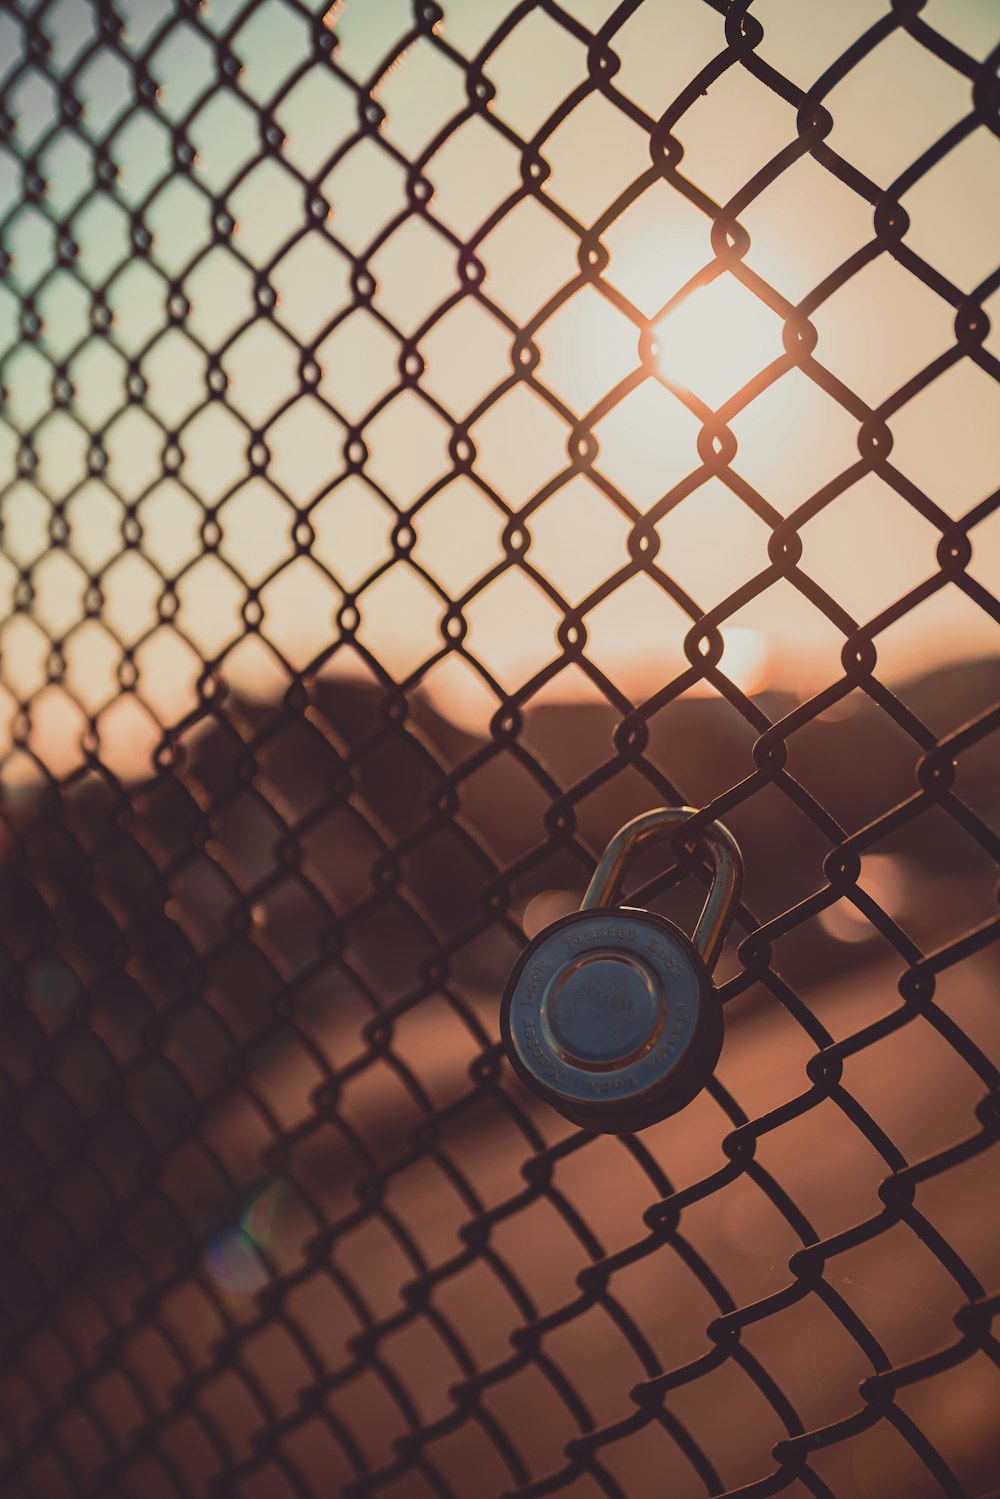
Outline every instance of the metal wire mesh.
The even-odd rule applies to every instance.
[[[148,7],[45,0],[2,14],[3,214],[4,695],[3,850],[5,1313],[10,1331],[0,1404],[7,1495],[599,1494],[985,1494],[999,1471],[995,1173],[997,1126],[995,984],[996,659],[886,685],[884,642],[925,606],[958,599],[983,657],[999,608],[972,553],[998,503],[927,394],[964,379],[954,411],[994,412],[1000,368],[987,312],[1000,272],[925,256],[904,201],[961,154],[962,189],[945,218],[946,243],[971,253],[992,187],[964,151],[995,152],[1000,96],[989,5],[815,6],[792,50],[776,48],[804,11],[741,0],[346,5],[323,15],[296,0]],[[734,827],[748,852],[747,900],[719,975],[728,1035],[719,1076],[681,1117],[621,1142],[576,1132],[526,1098],[499,1057],[494,1010],[523,928],[580,891],[604,837],[635,810],[660,802],[695,804]],[[910,332],[944,314],[949,333],[925,360],[872,396],[862,347],[855,384],[823,357],[850,290],[886,267],[919,297]],[[710,405],[659,357],[691,288],[737,295],[776,321],[781,344]],[[851,608],[853,569],[809,525],[847,511],[871,475],[924,530],[927,568],[868,615]],[[848,425],[852,450],[781,504],[747,475],[744,423],[790,380]],[[748,609],[779,594],[830,630],[836,668],[805,693],[753,690],[731,666]],[[615,228],[654,198],[701,229],[699,265],[643,308],[616,278]],[[910,100],[931,136],[883,175],[845,154],[834,128],[855,112],[876,149],[897,127],[851,92],[894,52],[932,80]],[[631,340],[623,373],[576,403],[559,392],[551,329],[581,305],[622,320]],[[755,207],[785,183],[827,263],[794,291],[754,266]],[[650,689],[627,675],[660,626],[629,626],[624,655],[600,655],[598,612],[639,587],[682,619],[682,650]],[[608,423],[643,388],[665,401],[642,427],[679,471],[645,500],[606,464]],[[733,506],[699,551],[724,584],[710,603],[663,526],[712,491]],[[518,403],[512,447],[532,457],[551,426],[561,456],[515,494],[486,450],[490,414]],[[865,231],[850,254],[813,214],[802,163],[860,211]],[[546,234],[559,231],[572,256],[537,307],[517,303]],[[903,419],[913,414],[944,456],[941,485],[916,483],[901,448]],[[478,387],[470,365],[427,352],[456,310],[458,347],[497,344],[499,365]],[[850,512],[858,563],[897,578],[871,502]],[[559,573],[578,528],[619,523],[583,584]],[[492,598],[504,633],[539,653],[499,664],[477,612]],[[431,689],[443,668],[458,670],[475,709],[449,719]],[[697,873],[685,869],[642,888],[681,917]],[[899,909],[876,869],[919,874],[919,910]],[[463,517],[479,504],[501,538],[482,565]],[[817,442],[809,417],[767,439],[806,458]],[[503,284],[493,246],[515,220],[523,257]],[[422,541],[434,517],[457,547],[439,571]],[[432,418],[444,459],[425,473],[421,418]],[[764,528],[759,562],[738,531],[741,515]],[[397,313],[383,291],[396,283],[425,303]],[[938,130],[935,89],[962,101]],[[459,480],[466,510],[434,511]],[[685,132],[709,118],[709,155]],[[414,68],[419,108],[396,92]],[[766,151],[753,122],[780,118]],[[590,697],[551,696],[571,676]]]

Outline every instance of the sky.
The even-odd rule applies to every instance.
[[[842,286],[815,295],[835,269],[873,243],[872,205],[806,154],[736,210],[750,247],[726,266],[711,245],[712,216],[797,137],[795,109],[740,64],[721,71],[672,126],[684,154],[670,181],[653,169],[647,129],[726,46],[722,18],[702,0],[645,1],[613,31],[619,104],[593,91],[551,130],[553,111],[587,79],[587,49],[573,25],[601,28],[616,9],[606,0],[567,3],[564,25],[536,6],[486,58],[491,112],[465,119],[465,72],[442,44],[471,59],[512,8],[505,0],[453,0],[437,33],[403,49],[409,6],[350,0],[327,15],[341,73],[310,57],[309,27],[280,0],[252,7],[231,42],[243,65],[236,87],[213,91],[213,38],[240,21],[240,5],[220,2],[161,34],[163,7],[130,0],[124,49],[149,56],[158,99],[134,111],[133,75],[111,47],[93,53],[89,7],[65,0],[44,13],[54,73],[75,69],[86,127],[120,169],[113,191],[95,194],[92,146],[59,119],[54,91],[35,69],[9,85],[15,148],[0,148],[0,236],[13,264],[0,298],[0,517],[0,750],[9,779],[38,775],[13,734],[58,777],[80,765],[94,724],[108,766],[128,778],[148,772],[155,743],[196,704],[204,658],[241,693],[277,697],[297,670],[372,676],[368,656],[469,728],[485,730],[503,692],[516,693],[562,654],[556,635],[566,606],[583,611],[587,661],[637,703],[685,670],[684,637],[703,610],[725,609],[723,669],[748,693],[774,685],[806,697],[839,678],[846,616],[860,626],[935,573],[942,530],[991,496],[1000,466],[1000,384],[973,358],[958,358],[889,416],[892,470],[836,483],[858,463],[859,420],[954,346],[954,295],[970,295],[995,271],[1000,233],[1000,139],[973,121],[947,155],[904,191],[905,247],[930,269],[923,280],[877,245]],[[822,94],[834,122],[827,144],[874,188],[888,188],[922,152],[971,115],[970,81],[899,29]],[[889,9],[876,0],[756,0],[761,60],[804,89]],[[996,623],[965,590],[949,584],[878,635],[878,676],[894,684],[935,666],[996,653]],[[799,527],[802,573],[844,611],[833,620],[784,579],[735,607],[725,601],[767,570],[770,533],[787,516]],[[977,60],[1000,38],[991,0],[930,0],[921,18]],[[817,340],[810,372],[780,366],[785,316],[805,299]],[[976,525],[968,573],[983,589],[1000,592],[1000,518]],[[737,445],[730,472],[706,472],[697,445],[705,421],[721,410]],[[593,680],[569,663],[545,686],[546,701],[594,695]],[[37,153],[46,210],[20,203],[18,155]],[[422,166],[432,196],[412,212],[404,168],[456,121]],[[519,145],[537,135],[548,176],[535,192],[523,188]],[[359,137],[354,82],[370,90],[385,116],[378,133]],[[628,535],[648,515],[659,549],[646,568],[632,563]],[[10,10],[0,40],[6,78],[17,68],[24,33]],[[198,155],[187,173],[172,171],[170,124],[182,125]],[[472,241],[486,275],[463,295],[457,246]],[[282,147],[260,162],[257,104],[272,110]],[[465,595],[461,649],[444,651],[443,613]],[[73,267],[57,269],[54,218],[67,223],[79,250]],[[569,457],[581,417],[597,441],[583,472]],[[501,567],[508,524],[529,537],[521,565]],[[607,261],[588,284],[578,270],[582,233]],[[416,388],[399,381],[403,337],[423,362]],[[64,364],[73,389],[65,409],[52,409],[53,364]],[[538,363],[519,379],[513,343],[528,329]],[[42,319],[37,341],[19,341],[24,296]],[[106,288],[108,327],[93,334],[91,288]],[[369,305],[352,308],[352,270],[365,260]],[[254,317],[254,271],[276,294],[266,316]],[[329,209],[307,217],[302,178],[317,184]],[[475,449],[471,462],[456,461],[450,447],[457,422]],[[188,306],[171,327],[168,277],[181,287]],[[16,476],[22,438],[38,456],[35,475]],[[130,212],[153,236],[146,250],[129,243]],[[141,403],[128,398],[129,359],[146,381]],[[87,465],[91,434],[99,434],[104,466]],[[364,464],[344,458],[352,428]],[[209,400],[210,359],[224,372]],[[392,565],[394,532],[409,554]],[[983,304],[996,324],[1000,291]]]

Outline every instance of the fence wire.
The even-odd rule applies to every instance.
[[[1,15],[4,318],[0,419],[4,456],[3,1119],[5,1365],[0,1390],[6,1496],[641,1494],[984,1495],[1000,1472],[995,1177],[998,1127],[995,1006],[996,650],[905,687],[881,671],[882,639],[928,604],[958,598],[979,631],[1000,613],[973,555],[999,494],[969,483],[926,394],[971,371],[989,403],[1000,375],[988,314],[1000,268],[965,276],[924,256],[903,201],[962,151],[996,149],[1000,45],[982,43],[990,8],[909,1],[802,11],[745,0],[338,5],[324,15],[297,0],[146,6],[44,0]],[[748,853],[747,897],[719,976],[728,1036],[719,1075],[680,1118],[621,1141],[573,1130],[522,1092],[498,1050],[496,1000],[525,932],[578,895],[606,836],[637,809],[691,802],[737,831]],[[730,286],[778,322],[781,346],[712,407],[657,359],[667,286],[653,317],[615,281],[614,228],[659,192],[702,227],[706,252],[686,291]],[[928,570],[869,616],[853,617],[850,566],[825,574],[807,531],[872,475],[932,537]],[[948,340],[873,401],[824,361],[823,310],[885,266],[921,297],[909,331],[944,315]],[[792,377],[850,425],[852,455],[783,509],[743,471],[741,418]],[[795,295],[754,267],[753,209],[805,162],[864,218],[864,238]],[[937,87],[964,101],[951,124],[880,182],[837,144],[855,80],[904,45],[930,119]],[[780,593],[829,629],[841,654],[832,675],[800,695],[752,689],[730,665],[745,610]],[[693,425],[690,463],[645,506],[603,466],[602,425],[648,384]],[[632,367],[591,402],[559,394],[546,341],[562,314],[586,304],[631,325]],[[684,616],[682,654],[656,681],[633,691],[627,660],[596,649],[598,610],[639,583]],[[662,526],[715,484],[767,534],[759,567],[726,524],[701,550],[739,574],[705,607]],[[517,496],[482,461],[490,413],[527,398],[563,448],[556,467]],[[420,532],[456,479],[502,537],[495,557],[438,575]],[[621,529],[584,587],[565,587],[540,546],[548,509],[567,549],[592,513],[556,506],[579,479]],[[475,315],[459,342],[499,341],[501,364],[483,388],[444,396],[430,344],[454,310]],[[512,578],[556,621],[552,650],[501,668],[475,624],[491,589],[512,642],[536,640]],[[448,268],[410,317],[379,298],[393,243],[420,293],[419,236]],[[893,455],[902,417],[913,411],[947,457],[942,487],[918,485]],[[537,308],[513,310],[548,227],[569,238],[573,262]],[[663,26],[643,77],[690,73],[651,114],[631,58],[640,18]],[[768,40],[794,26],[837,43],[808,85]],[[445,466],[424,479],[415,426],[385,427],[402,399],[444,431]],[[873,510],[851,513],[856,564],[896,576]],[[491,236],[516,220],[524,251],[508,298],[491,272]],[[647,873],[644,897],[680,913],[699,872]],[[429,688],[442,666],[459,669],[477,709],[451,718]],[[722,98],[714,157],[691,151],[687,121]],[[997,184],[965,170],[961,209],[987,220]],[[744,169],[747,140],[760,159],[722,194],[699,174],[718,161]],[[363,527],[361,492],[380,514],[372,556],[347,573]],[[424,638],[405,578],[432,610],[433,640],[406,661],[400,642]],[[930,890],[916,919],[892,895],[902,877]],[[781,107],[782,140],[763,151],[752,122]],[[274,513],[235,508],[249,483],[266,484]],[[459,137],[458,229],[442,183]],[[806,420],[771,441],[807,454],[815,439]],[[566,169],[563,126],[593,125]],[[418,68],[414,114],[393,107],[410,69]],[[493,200],[492,147],[515,165]],[[956,244],[976,243],[957,209],[943,216]],[[590,695],[583,704],[551,693],[571,675]],[[383,214],[380,172],[400,185]],[[534,452],[527,418],[510,447]]]

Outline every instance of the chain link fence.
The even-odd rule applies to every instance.
[[[0,1386],[5,1496],[614,1495],[987,1495],[1000,1473],[997,1219],[997,499],[998,17],[986,0],[857,0],[838,6],[743,0],[351,0],[323,14],[298,0],[25,3],[0,13],[0,443],[2,515],[3,1304],[8,1346]],[[728,1031],[718,1075],[688,1109],[637,1137],[599,1138],[571,1128],[524,1093],[499,1053],[496,1002],[525,936],[574,906],[608,836],[631,815],[656,804],[694,804],[733,828],[747,855],[746,897],[718,972]],[[698,869],[645,867],[638,898],[689,922],[701,892]]]

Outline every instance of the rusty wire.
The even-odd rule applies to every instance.
[[[5,797],[3,869],[5,1308],[10,1334],[2,1398],[6,1495],[319,1494],[340,1474],[353,1494],[487,1493],[448,1474],[441,1452],[474,1429],[499,1461],[503,1489],[521,1494],[633,1492],[611,1461],[616,1446],[654,1429],[706,1494],[730,1493],[718,1446],[689,1430],[674,1397],[728,1365],[754,1387],[784,1433],[739,1492],[833,1494],[819,1463],[826,1450],[888,1425],[918,1462],[930,1494],[968,1491],[905,1404],[910,1388],[977,1358],[1000,1362],[990,1323],[999,1301],[915,1199],[922,1184],[975,1163],[998,1138],[996,1065],[935,996],[936,983],[996,941],[996,916],[927,952],[858,883],[862,857],[941,814],[994,862],[1000,837],[955,787],[962,757],[997,734],[1000,708],[936,729],[878,678],[879,634],[941,589],[958,589],[996,621],[998,603],[968,570],[972,533],[998,505],[993,493],[956,521],[892,465],[890,418],[961,360],[1000,381],[984,304],[1000,284],[1000,269],[968,293],[908,246],[903,194],[980,127],[997,135],[999,49],[980,62],[924,18],[922,0],[894,0],[807,91],[763,59],[765,27],[747,0],[705,0],[718,19],[718,53],[658,119],[617,87],[616,35],[645,0],[624,0],[595,32],[555,0],[510,2],[477,56],[461,55],[434,0],[414,0],[410,17],[364,85],[339,65],[337,26],[299,0],[255,0],[210,14],[176,0],[132,42],[117,6],[76,4],[88,32],[67,58],[52,43],[67,7],[44,3],[8,9],[12,48],[2,89],[4,149],[21,171],[21,196],[0,225],[2,267],[27,213],[49,233],[47,256],[12,280],[21,342],[46,360],[52,403],[32,425],[0,409],[14,459],[2,501],[28,480],[49,507],[48,549],[17,569],[8,621],[34,612],[33,571],[49,550],[66,550],[86,575],[81,616],[48,642],[47,681],[68,691],[65,650],[85,620],[99,620],[116,643],[119,694],[141,696],[136,650],[104,617],[103,566],[80,560],[67,510],[78,488],[49,489],[38,461],[50,412],[64,413],[86,439],[86,468],[120,503],[121,552],[143,552],[142,499],[166,472],[201,506],[201,548],[218,556],[226,495],[211,504],[186,482],[185,428],[206,407],[227,408],[244,429],[247,474],[268,474],[275,410],[253,423],[230,397],[227,353],[249,322],[210,348],[189,325],[188,281],[220,245],[252,280],[251,322],[276,324],[297,346],[300,391],[318,392],[320,342],[357,307],[367,307],[398,346],[398,381],[362,420],[342,422],[344,443],[322,493],[367,469],[366,426],[401,388],[418,393],[450,427],[450,474],[472,476],[506,522],[499,563],[456,598],[421,570],[443,604],[438,652],[399,681],[358,637],[368,592],[394,566],[413,566],[422,509],[445,480],[407,506],[380,490],[397,517],[386,558],[353,590],[321,566],[343,597],[323,651],[302,667],[287,660],[284,699],[257,713],[225,689],[226,651],[204,661],[190,713],[162,724],[151,776],[126,783],[103,763],[100,715],[86,703],[81,767],[54,775],[32,736],[32,697],[13,702],[10,753],[29,757],[44,787],[34,800]],[[810,1047],[804,1072],[780,1107],[747,1113],[719,1079],[708,1090],[728,1121],[722,1165],[680,1187],[644,1137],[618,1147],[644,1175],[643,1229],[613,1252],[587,1221],[594,1202],[561,1186],[564,1166],[597,1144],[578,1130],[553,1136],[503,1066],[490,1009],[469,999],[462,964],[492,937],[520,944],[517,895],[561,856],[585,878],[597,851],[578,828],[577,808],[626,772],[642,776],[650,804],[688,801],[667,754],[649,750],[656,719],[698,681],[708,681],[751,735],[740,773],[704,806],[703,817],[732,819],[770,792],[793,806],[827,851],[812,887],[760,923],[750,880],[735,971],[721,989],[728,1007],[754,989],[788,1012]],[[628,562],[574,607],[531,561],[531,519],[575,474],[595,474],[596,424],[626,392],[618,389],[588,414],[567,410],[546,388],[536,335],[584,287],[614,301],[602,236],[653,182],[665,182],[710,220],[717,262],[784,320],[784,354],[719,414],[700,407],[699,467],[644,514],[604,477],[602,493],[629,520]],[[968,84],[968,114],[884,189],[831,147],[828,96],[837,83],[899,32]],[[818,356],[812,314],[878,257],[890,257],[954,313],[954,344],[875,410],[834,376]],[[936,572],[876,617],[860,624],[802,568],[801,527],[866,473],[875,473],[939,532]],[[794,366],[856,422],[858,459],[785,518],[739,476],[730,418]],[[748,267],[741,213],[805,155],[870,207],[871,240],[795,305]],[[845,1064],[921,1019],[975,1078],[975,1130],[910,1160],[846,1086]],[[723,622],[780,581],[795,589],[843,635],[842,677],[775,720],[723,670]],[[837,1040],[774,965],[782,942],[846,895],[867,917],[901,968],[895,1007]],[[788,768],[797,737],[856,689],[905,739],[917,780],[890,808],[850,830]],[[953,1333],[931,1353],[895,1362],[829,1272],[841,1256],[901,1227],[938,1261],[951,1286]],[[658,559],[657,520],[715,475],[770,527],[769,564],[711,611],[702,611]],[[825,1235],[759,1159],[769,1135],[824,1103],[839,1111],[882,1163],[876,1210]],[[734,69],[792,107],[797,133],[722,205],[686,177],[675,129],[695,102]],[[690,614],[685,670],[637,704],[587,658],[587,614],[636,574],[645,574]],[[651,165],[588,225],[547,195],[546,140],[595,94],[648,134]],[[854,1343],[867,1370],[849,1407],[812,1421],[751,1347],[754,1328],[816,1297]],[[798,1241],[779,1287],[762,1296],[733,1295],[684,1229],[689,1211],[743,1178],[764,1194]],[[526,198],[555,215],[579,240],[579,273],[524,327],[493,300],[478,246]],[[568,466],[519,510],[478,475],[470,425],[519,383],[531,388],[565,422]],[[467,644],[464,609],[509,570],[523,570],[561,611],[558,657],[511,692],[494,679]],[[537,12],[587,49],[588,72],[526,140],[492,109],[491,56]],[[420,339],[462,297],[476,301],[509,335],[510,372],[463,423],[423,390]],[[435,216],[434,155],[475,116],[520,152],[521,184],[463,241]],[[581,777],[563,784],[523,732],[532,699],[568,662],[583,666],[614,714],[613,744]],[[205,1255],[255,1184],[279,1175],[304,1226],[289,1264],[256,1247],[263,1282],[239,1316],[204,1271]],[[700,1356],[671,1364],[616,1293],[622,1273],[669,1248],[715,1304]],[[409,218],[438,234],[459,271],[455,296],[407,335],[378,307],[371,258]],[[463,73],[468,102],[417,155],[385,139],[378,84],[418,41]],[[370,142],[405,171],[406,205],[358,255],[342,242],[321,182],[360,140]],[[313,341],[294,340],[271,281],[274,268],[303,237],[319,232],[349,264],[354,299]],[[309,176],[283,153],[282,103],[311,70],[326,70],[356,100],[357,131]],[[415,707],[424,675],[445,656],[464,656],[497,697],[488,738],[437,743]],[[501,859],[464,810],[469,780],[512,756],[543,802],[529,847]],[[616,1418],[597,1417],[578,1388],[580,1369],[550,1352],[553,1334],[597,1308],[635,1356],[636,1377],[611,1392]],[[553,1210],[587,1261],[556,1306],[536,1305],[531,1272],[497,1244],[539,1202]],[[277,161],[297,191],[300,211],[268,264],[243,254],[231,198],[263,156]],[[252,112],[260,143],[216,191],[200,176],[191,123],[222,92]],[[302,57],[268,99],[246,92],[241,74],[241,30],[267,3],[301,26]],[[535,1472],[522,1417],[503,1419],[491,1398],[528,1369],[546,1386],[576,1429],[557,1464]],[[191,340],[204,360],[204,398],[175,430],[149,404],[145,362],[170,329]],[[465,1036],[470,1060],[461,1087],[439,1100],[409,1052],[407,1019],[435,1001]],[[488,1271],[512,1310],[507,1352],[479,1357],[473,1327],[442,1309],[449,1283],[472,1269]],[[117,487],[104,436],[126,408],[142,408],[162,433],[162,471],[140,492]],[[430,1418],[386,1347],[411,1330],[446,1347],[456,1371],[444,1412]],[[166,184],[190,184],[207,225],[196,255],[168,271],[148,221]],[[177,119],[158,97],[157,53],[179,28],[207,44],[212,77]],[[363,1078],[390,1072],[414,1117],[404,1137],[373,1145],[343,1103]],[[450,1252],[429,1251],[394,1191],[428,1164],[460,1217]],[[232,566],[246,635],[268,635],[262,589],[315,541],[309,518],[320,497],[281,490],[295,549],[252,585]],[[167,128],[170,153],[138,202],[120,192],[115,142],[141,116]],[[117,353],[125,368],[124,400],[100,423],[82,414],[72,360],[95,340]],[[116,280],[139,259],[158,287],[151,333],[137,350],[119,344],[111,308]],[[76,82],[103,52],[126,68],[132,100],[100,134],[89,127]],[[395,1246],[399,1299],[379,1308],[341,1245],[373,1223]],[[129,241],[105,275],[81,266],[73,225],[98,200],[123,213]],[[74,346],[54,353],[42,310],[47,283],[61,272],[85,295],[90,325]],[[365,658],[378,691],[354,721],[317,683],[321,669],[349,646]],[[268,1100],[267,1056],[292,1043],[309,1064],[310,1090],[304,1113],[290,1124]],[[344,821],[343,859],[360,860],[358,889],[337,903],[313,867],[310,840],[336,815]],[[373,1459],[340,1395],[374,1379],[402,1434]],[[487,1193],[462,1135],[491,1120],[520,1178],[514,1190]],[[70,135],[87,158],[78,196],[59,212],[47,196],[46,148]],[[349,1055],[327,1045],[313,995],[325,985],[353,994],[359,1014]],[[465,905],[454,920],[427,906],[419,872],[440,859],[460,864]],[[53,117],[28,149],[16,134],[17,92],[29,76],[52,84]],[[278,1397],[247,1350],[270,1328],[293,1349],[298,1375]],[[299,1294],[323,1285],[350,1323],[335,1347],[299,1309]],[[158,576],[157,625],[185,637],[177,590],[197,558],[172,573],[146,553]],[[331,1138],[348,1188],[333,1208],[310,1154]],[[294,733],[316,773],[296,804],[293,775],[271,769]],[[402,754],[415,802],[397,816],[379,767]],[[215,1331],[203,1341],[169,1312],[181,1293],[205,1303]],[[293,956],[275,928],[283,910],[309,931]],[[397,969],[378,974],[378,944],[399,945]],[[238,828],[267,825],[262,858]],[[246,1125],[221,1136],[214,1121],[228,1109]],[[311,1432],[336,1458],[297,1445]],[[200,759],[192,731],[215,735]],[[276,900],[270,933],[256,913]]]

